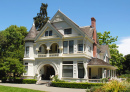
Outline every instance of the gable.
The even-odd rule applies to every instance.
[[[48,21],[45,26],[44,26],[36,37],[34,41],[36,42],[39,38],[39,40],[42,39],[46,39],[51,38],[49,39],[54,38],[62,38],[62,34],[51,24],[50,23],[49,21]],[[45,36],[45,33],[47,30],[49,35],[49,31],[52,31],[52,36],[48,36],[50,35],[47,36],[49,37]]]
[[[56,28],[59,32],[60,30],[60,34],[61,32],[63,36],[64,34],[64,29],[71,28],[72,28],[72,35],[70,36],[85,36],[84,32],[80,30],[79,26],[76,24],[61,12],[59,11],[57,11],[57,12],[51,20],[50,22],[53,23],[53,24]]]

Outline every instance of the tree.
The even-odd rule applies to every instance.
[[[108,45],[116,41],[117,41],[118,36],[114,37],[110,36],[109,37],[110,31],[107,32],[106,30],[103,34],[99,32],[97,33],[99,40],[99,44],[102,45]]]
[[[42,2],[40,9],[40,13],[37,13],[37,16],[33,18],[35,22],[35,26],[38,31],[40,31],[49,19],[49,17],[47,15],[47,9],[48,5],[43,3]]]
[[[126,61],[122,63],[123,65],[123,69],[122,70],[123,74],[130,74],[130,54],[124,56],[126,60],[124,60]]]
[[[24,47],[25,49],[24,44],[25,44],[24,39],[27,34],[28,33],[26,28],[21,26],[22,27],[17,27],[16,25],[12,25],[6,29],[0,33],[2,33],[3,39],[1,36],[0,41],[4,42],[2,43],[0,43],[0,56],[1,54],[0,59],[0,70],[5,72],[6,76],[9,76],[8,73],[15,73],[19,75],[22,72],[24,72],[23,63],[24,51]]]
[[[110,50],[111,59],[110,60],[110,64],[114,66],[118,67],[118,69],[117,73],[119,74],[122,72],[120,72],[123,67],[122,63],[125,61],[125,57],[124,59],[123,54],[119,53],[118,48],[117,50],[118,46],[112,42],[118,41],[117,40],[118,36],[114,37],[110,36],[110,31],[106,32],[106,30],[103,34],[99,32],[100,33],[97,33],[99,40],[99,44],[102,45],[108,45]]]

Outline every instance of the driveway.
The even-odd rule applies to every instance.
[[[86,89],[79,89],[71,88],[67,88],[53,87],[47,87],[44,83],[43,85],[29,84],[20,84],[6,83],[0,83],[0,85],[7,86],[15,87],[24,88],[38,90],[42,91],[55,92],[85,92]]]

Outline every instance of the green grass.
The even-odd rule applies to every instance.
[[[0,85],[0,92],[46,92],[44,91],[32,90],[33,89],[20,88],[15,87],[3,86]]]

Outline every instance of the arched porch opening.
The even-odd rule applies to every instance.
[[[54,67],[49,64],[46,64],[44,65],[40,68],[39,73],[41,76],[41,80],[50,80],[50,76],[55,75],[55,69],[53,68]]]
[[[39,48],[38,54],[47,54],[47,46],[44,44],[42,44]]]
[[[57,43],[53,43],[50,47],[50,49],[49,53],[51,54],[55,53],[59,53],[59,45]]]

